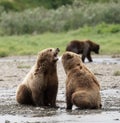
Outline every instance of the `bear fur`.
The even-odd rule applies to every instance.
[[[88,40],[82,41],[76,40],[71,41],[68,45],[67,44],[66,51],[70,51],[78,54],[82,54],[82,60],[84,63],[86,56],[90,63],[91,62],[93,61],[91,55],[91,51],[96,52],[94,53],[99,54],[99,51],[100,47],[97,43],[93,43],[95,42]]]
[[[100,91],[100,87],[99,83],[94,75],[84,64],[81,60],[78,54],[76,54],[72,52],[67,52],[63,54],[62,59],[63,66],[66,73],[67,78],[66,79],[66,97],[67,109],[72,109],[73,104],[81,109],[96,109],[101,108],[101,100]]]
[[[58,88],[58,80],[56,67],[56,63],[58,59],[57,55],[58,55],[59,50],[58,48],[56,49],[52,48],[48,48],[38,53],[38,56],[36,62],[30,71],[26,76],[22,83],[18,86],[16,93],[16,98],[17,102],[21,104],[25,104],[39,106],[47,106],[56,107],[56,99]]]

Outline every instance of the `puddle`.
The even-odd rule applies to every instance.
[[[25,57],[23,56],[21,57],[17,57],[17,60],[15,56],[15,59],[14,57],[10,57],[0,58],[0,62],[35,62],[36,57],[34,55],[33,57],[31,56],[26,57],[28,56]],[[120,58],[113,58],[109,56],[98,56],[100,57],[93,56],[93,62],[96,63],[109,63],[107,64],[112,63],[116,64],[120,63]],[[87,58],[86,60],[85,58],[85,62],[88,62]],[[61,61],[61,56],[59,58]]]
[[[59,114],[54,116],[38,117],[25,117],[19,116],[15,115],[17,116],[8,115],[0,116],[0,123],[59,123],[57,122],[64,123],[68,123],[66,122],[73,123],[77,122],[84,123],[120,123],[120,112],[116,111],[114,112],[104,112],[97,114],[98,113],[90,114],[85,114],[74,115],[70,113],[65,112],[63,113],[59,113]]]
[[[116,89],[107,89],[109,90],[105,90],[101,91],[102,96],[109,97],[115,97],[120,98],[120,90]]]
[[[93,62],[96,63],[105,63],[110,64],[111,63],[116,64],[120,64],[120,58],[116,58],[106,57],[100,57],[96,58],[93,58]]]

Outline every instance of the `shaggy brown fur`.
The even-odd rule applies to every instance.
[[[57,59],[58,61],[57,55],[59,51],[59,49],[57,49],[49,48],[42,51],[38,54],[37,60],[35,64],[25,78],[22,83],[18,86],[16,94],[16,99],[18,103],[23,104],[28,104],[40,106],[47,106],[56,107],[56,99],[58,88],[58,80],[56,66]]]
[[[91,51],[96,52],[94,53],[99,54],[99,52],[100,46],[97,44],[89,40],[83,41],[75,40],[71,41],[68,45],[67,44],[66,51],[70,51],[78,54],[82,54],[82,60],[84,63],[86,56],[90,63],[91,62],[93,61],[91,55]]]
[[[62,59],[63,66],[65,71],[67,75],[66,84],[66,95],[67,109],[72,109],[73,104],[82,109],[86,109],[86,108],[90,109],[94,108],[96,109],[101,107],[101,101],[100,90],[100,86],[97,80],[94,75],[82,62],[79,56],[79,55],[76,54],[71,52],[67,52],[63,54]]]

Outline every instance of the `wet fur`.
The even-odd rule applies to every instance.
[[[67,52],[63,54],[62,58],[62,62],[67,76],[66,81],[66,97],[67,109],[72,109],[73,104],[82,109],[96,109],[101,108],[101,101],[100,90],[100,86],[96,78],[92,72],[84,65],[79,57],[80,56],[76,54],[71,52]]]
[[[22,104],[26,104],[38,106],[47,106],[56,107],[56,99],[58,88],[58,80],[56,66],[57,59],[56,56],[58,54],[59,50],[57,48],[56,50],[52,48],[49,48],[44,50],[39,53],[35,64],[30,71],[26,76],[23,81],[18,87],[16,93],[16,99],[18,103]]]
[[[96,53],[96,54],[100,54],[99,53],[100,46],[96,43],[92,41],[88,40],[82,41],[76,40],[71,41],[68,45],[67,44],[66,51],[70,51],[78,54],[82,54],[82,60],[84,63],[86,57],[89,61],[90,62],[92,62],[93,61],[91,55],[91,53],[92,51]]]

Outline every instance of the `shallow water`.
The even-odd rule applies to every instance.
[[[113,58],[109,56],[104,56],[100,57],[102,56],[99,57],[93,56],[93,62],[96,63],[109,63],[107,64],[112,63],[118,64],[119,63],[120,65],[120,58]],[[21,62],[28,62],[26,61],[30,62],[34,62],[36,58],[34,55],[34,57],[31,56],[27,57],[21,57],[23,58],[19,57],[17,59],[13,57],[11,60],[11,57],[5,58],[7,57],[3,58],[0,58],[0,62],[14,62],[12,61]],[[88,62],[87,58],[86,60],[85,58],[85,62]],[[61,56],[59,58],[61,61]]]
[[[120,112],[116,111],[111,111],[113,112],[103,112],[99,113],[85,114],[84,115],[82,114],[78,115],[67,113],[66,112],[57,114],[51,117],[52,116],[40,117],[27,117],[19,116],[15,115],[17,116],[8,115],[0,116],[0,123],[40,123],[38,122],[43,123],[59,123],[57,122],[64,123],[68,123],[66,122],[72,123],[76,123],[74,122],[79,123],[77,122],[82,123],[120,123]]]
[[[109,64],[112,63],[116,64],[120,64],[120,58],[116,58],[108,57],[104,57],[100,58],[102,57],[96,57],[98,58],[93,58],[94,63],[105,63]]]

